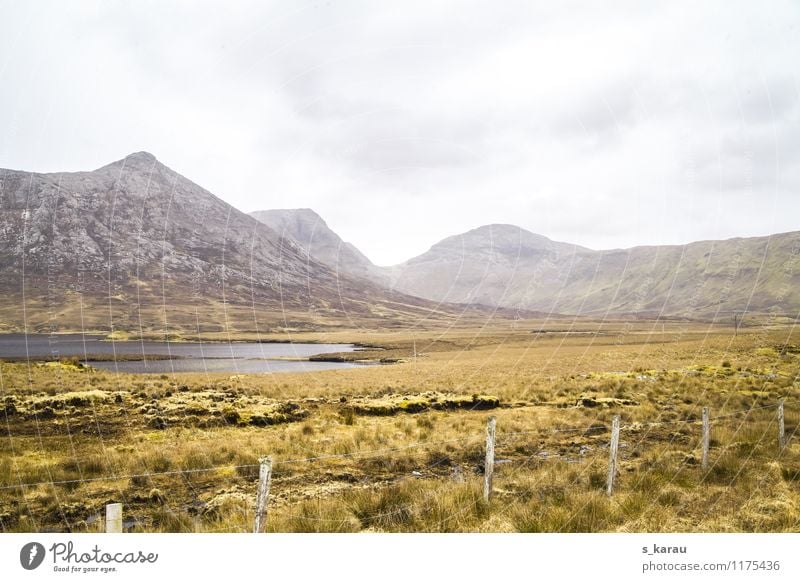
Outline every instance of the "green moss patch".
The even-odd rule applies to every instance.
[[[361,398],[353,400],[348,406],[357,415],[384,416],[394,415],[400,413],[417,413],[429,410],[489,410],[500,406],[500,399],[494,396],[480,394],[466,395],[444,394],[432,392],[427,392],[422,394],[410,395],[389,395],[377,398]]]
[[[83,407],[98,403],[104,403],[112,400],[112,394],[102,390],[91,390],[87,391],[82,391],[68,392],[51,396],[40,397],[32,399],[29,404],[34,409],[41,409],[47,407],[58,409],[64,408],[68,406],[79,407]]]
[[[577,399],[574,406],[589,408],[608,408],[622,406],[638,406],[640,402],[626,398],[603,397],[599,396],[582,394]]]

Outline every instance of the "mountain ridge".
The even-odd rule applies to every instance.
[[[718,314],[749,311],[768,312],[784,311],[789,317],[800,312],[800,270],[797,257],[800,253],[800,230],[755,237],[733,237],[721,240],[700,240],[684,244],[640,245],[628,248],[595,250],[575,244],[556,241],[512,224],[497,223],[480,226],[445,238],[432,245],[429,250],[402,263],[388,267],[372,267],[365,277],[392,289],[441,303],[474,304],[547,313],[596,316],[610,314],[708,318]],[[763,263],[766,268],[753,273],[753,266]],[[317,258],[325,262],[324,254],[316,253]]]
[[[682,245],[644,245],[623,249],[596,250],[555,240],[511,224],[488,224],[442,239],[418,256],[393,267],[377,267],[355,246],[344,241],[311,209],[281,209],[245,214],[159,161],[153,154],[142,150],[90,171],[39,173],[0,168],[0,329],[59,329],[86,325],[94,328],[185,329],[314,329],[327,326],[392,326],[457,317],[467,309],[525,313],[595,316],[620,315],[701,318],[748,311],[796,317],[800,310],[800,232],[693,242]]]
[[[219,330],[245,326],[249,329],[302,328],[370,322],[375,325],[397,325],[403,322],[445,315],[429,302],[346,276],[305,255],[297,245],[165,165],[148,152],[137,152],[92,171],[40,173],[0,169],[0,317],[3,329],[55,329],[83,327],[98,329],[167,329],[171,328]]]
[[[505,253],[500,262],[483,260],[474,251],[458,257],[446,257],[436,252],[436,245],[429,251],[404,263],[394,285],[394,289],[439,301],[457,301],[477,296],[486,304],[579,315],[629,314],[708,316],[724,313],[751,311],[765,312],[782,310],[791,315],[800,312],[800,271],[797,264],[797,251],[800,247],[800,231],[791,231],[760,237],[735,237],[723,240],[697,241],[683,245],[643,245],[625,249],[593,250],[575,245],[551,246],[539,255]],[[430,283],[433,272],[446,272],[447,291]],[[465,263],[471,272],[461,263],[455,275],[454,259]],[[766,267],[754,273],[754,267],[762,264]]]
[[[294,242],[308,255],[333,268],[335,272],[370,280],[386,283],[380,267],[376,266],[355,246],[341,239],[316,212],[308,208],[298,209],[276,209],[257,211],[248,214],[276,231],[281,237]]]

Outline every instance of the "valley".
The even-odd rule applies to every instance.
[[[270,456],[274,464],[267,531],[796,531],[800,490],[800,449],[795,439],[800,420],[797,396],[800,377],[800,336],[793,326],[765,324],[738,330],[705,324],[586,320],[570,325],[525,319],[512,330],[507,325],[465,326],[410,334],[406,331],[313,333],[297,335],[296,341],[343,343],[357,341],[378,347],[366,357],[394,358],[395,364],[301,374],[120,374],[77,368],[68,364],[0,363],[4,430],[0,460],[0,525],[3,531],[101,531],[104,503],[123,502],[127,531],[251,531],[259,457]],[[482,498],[485,425],[490,414],[498,420],[495,492],[489,504]],[[621,415],[620,466],[614,496],[605,495],[609,429],[613,415]],[[700,467],[700,415],[706,405],[713,411],[709,467]],[[785,399],[787,448],[777,447],[775,409]]]

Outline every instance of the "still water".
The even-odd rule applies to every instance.
[[[247,342],[207,342],[107,341],[100,335],[64,334],[53,335],[45,334],[0,334],[0,359],[29,360],[77,357],[86,364],[97,368],[128,373],[218,372],[233,373],[306,372],[350,368],[361,365],[348,362],[324,362],[294,361],[290,358],[307,358],[314,355],[338,352],[351,352],[357,350],[353,344],[263,343]]]

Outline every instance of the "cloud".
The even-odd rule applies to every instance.
[[[796,58],[800,51],[800,6],[788,1],[762,6],[741,2],[594,5],[590,3],[491,2],[487,1],[376,3],[361,1],[288,3],[241,2],[222,8],[219,3],[17,3],[0,8],[6,32],[0,42],[0,166],[42,171],[94,168],[139,149],[151,151],[167,164],[244,211],[278,207],[310,207],[376,262],[387,264],[410,258],[446,236],[492,222],[512,223],[556,239],[598,248],[678,242],[798,229],[800,210],[800,110]]]

